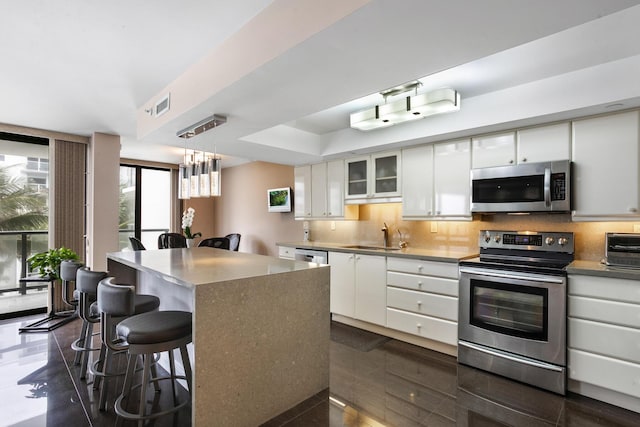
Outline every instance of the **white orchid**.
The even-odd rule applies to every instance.
[[[191,226],[193,225],[193,221],[195,214],[195,209],[190,207],[185,211],[183,212],[182,221],[182,228],[187,239],[193,239],[202,236],[200,232],[195,233],[191,234]]]

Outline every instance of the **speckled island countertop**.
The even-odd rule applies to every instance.
[[[568,274],[572,274],[596,276],[625,279],[636,280],[640,281],[640,269],[635,268],[623,267],[609,266],[601,262],[593,261],[587,261],[575,260],[567,268]]]
[[[295,262],[279,258],[226,250],[219,250],[213,251],[206,246],[186,249],[154,250],[119,252],[108,254],[108,259],[116,261],[140,271],[144,271],[170,282],[189,288],[219,282],[255,277],[259,277],[288,272],[317,268],[317,265],[299,261]]]
[[[397,248],[383,249],[370,249],[354,248],[354,246],[376,246],[378,245],[336,243],[309,241],[299,241],[295,242],[279,242],[275,244],[278,246],[284,246],[288,247],[339,252],[349,252],[367,254],[382,255],[394,257],[400,257],[433,261],[456,263],[463,259],[471,258],[478,255],[477,251],[474,252],[463,248],[440,247],[434,248],[425,248],[409,247],[402,249]]]
[[[329,293],[330,267],[317,264],[204,247],[200,248],[152,250],[110,253],[107,258],[109,274],[116,277],[117,282],[136,285],[137,292],[156,295],[161,299],[160,310],[185,310],[193,313],[193,343],[189,348],[193,369],[192,426],[255,426],[263,423],[329,387],[329,356],[330,322]]]

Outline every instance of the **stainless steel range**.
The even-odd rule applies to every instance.
[[[572,233],[540,232],[491,231],[480,231],[479,241],[480,257],[460,262],[459,317],[459,335],[458,358],[459,362],[540,387],[561,394],[566,393],[566,287],[567,278],[565,267],[574,259],[574,241]]]

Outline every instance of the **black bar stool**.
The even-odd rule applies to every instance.
[[[101,336],[102,344],[99,358],[89,367],[89,371],[94,377],[94,389],[100,388],[99,410],[106,411],[106,404],[109,378],[124,375],[126,372],[112,372],[111,366],[113,357],[116,354],[124,352],[125,348],[115,352],[109,344],[119,344],[114,325],[123,320],[125,317],[111,314],[117,310],[105,311],[101,310],[101,299],[100,294],[105,292],[100,290],[104,285],[113,287],[120,286],[129,290],[132,286],[116,284],[114,277],[106,277],[99,282],[98,287],[98,298],[97,305],[101,318]],[[133,294],[133,315],[141,314],[158,310],[160,303],[159,298],[153,295],[137,294]],[[128,304],[128,300],[123,302]]]
[[[117,415],[125,419],[142,421],[173,413],[189,403],[192,391],[191,367],[186,345],[192,341],[192,313],[181,311],[157,311],[134,315],[134,290],[132,286],[115,285],[105,280],[99,287],[98,304],[104,320],[102,328],[107,333],[115,327],[115,340],[108,339],[105,344],[114,351],[127,350],[128,358],[127,369],[122,392],[116,400],[114,406]],[[153,383],[157,391],[157,383],[163,380],[171,380],[173,395],[173,407],[166,409],[160,409],[154,412],[147,411],[146,404],[147,400],[146,396],[149,383]],[[169,352],[170,371],[168,376],[160,377],[152,370],[153,353]],[[140,386],[140,397],[137,414],[125,410],[125,400],[129,400],[132,390]],[[178,379],[186,379],[189,395],[189,399],[179,403],[176,392],[176,383]],[[176,348],[180,350],[185,376],[177,376],[175,369],[175,362],[173,352]],[[143,370],[141,384],[132,385],[139,355],[143,361]],[[115,325],[113,317],[130,316]]]
[[[88,267],[84,267],[77,270],[76,275],[76,288],[78,292],[78,313],[83,322],[80,335],[76,340],[72,342],[71,347],[76,353],[74,364],[81,364],[80,378],[85,380],[86,376],[89,355],[91,351],[99,350],[99,347],[92,347],[93,325],[100,321],[100,315],[96,304],[98,283],[107,276],[107,273],[102,271],[91,271]]]

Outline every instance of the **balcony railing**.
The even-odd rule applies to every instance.
[[[32,255],[48,250],[48,231],[18,231],[12,232],[0,231],[0,316],[13,312],[17,312],[42,308],[47,306],[47,287],[37,283],[28,284],[20,283],[19,279],[27,275],[27,261]]]
[[[48,296],[47,287],[41,283],[20,283],[19,279],[26,276],[28,272],[28,265],[27,261],[32,255],[48,250],[48,231],[0,231],[0,318],[11,317],[8,313],[14,313],[44,308],[47,306]],[[167,229],[143,229],[141,234],[142,240],[148,249],[156,249],[158,235],[169,230]],[[120,250],[125,250],[131,246],[128,237],[135,235],[133,230],[123,229],[118,232]]]

